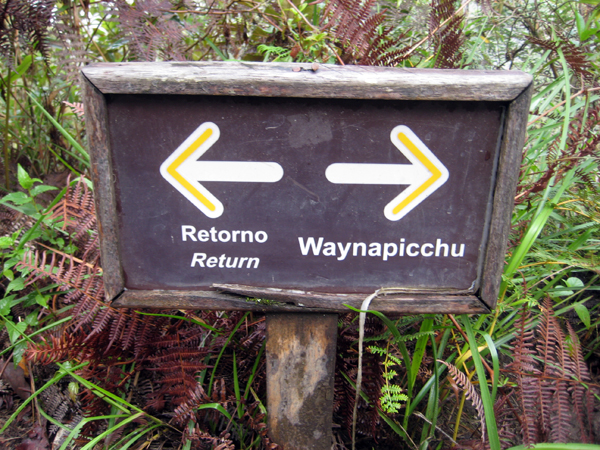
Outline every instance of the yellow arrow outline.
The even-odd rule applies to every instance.
[[[211,202],[190,183],[176,171],[182,163],[203,144],[212,136],[213,132],[212,128],[207,128],[198,138],[167,167],[167,172],[183,186],[197,199],[211,211],[216,211],[216,206]]]
[[[403,209],[420,195],[441,177],[442,173],[418,148],[404,133],[400,132],[397,137],[417,159],[433,174],[428,179],[396,206],[394,207],[392,211],[394,215],[398,214]]]

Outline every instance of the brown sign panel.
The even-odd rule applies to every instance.
[[[503,255],[527,107],[529,76],[510,72],[499,89],[496,74],[474,73],[483,88],[473,93],[452,93],[470,72],[420,71],[417,79],[407,82],[405,71],[390,69],[367,72],[384,87],[365,79],[365,68],[323,67],[319,70],[346,77],[333,86],[317,74],[293,71],[294,65],[226,65],[197,63],[191,67],[204,70],[195,84],[183,78],[193,76],[178,64],[96,65],[83,70],[87,83],[88,130],[94,160],[107,290],[124,305],[264,309],[264,303],[250,304],[222,290],[285,301],[265,308],[342,310],[344,303],[355,304],[371,292],[383,288],[379,309],[405,311],[483,311],[494,306]],[[282,77],[254,73],[266,66],[282,72]],[[385,88],[385,82],[398,84],[396,89]],[[517,111],[515,98],[525,105]],[[431,80],[447,74],[448,80]]]

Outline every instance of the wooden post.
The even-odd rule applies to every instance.
[[[332,423],[335,358],[337,331],[337,314],[282,314],[267,314],[267,395],[268,423],[272,440],[287,450],[330,450],[332,443]]]

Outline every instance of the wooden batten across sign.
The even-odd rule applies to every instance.
[[[101,240],[102,261],[107,297],[115,306],[279,312],[346,312],[348,305],[358,309],[368,294],[380,289],[370,308],[388,313],[486,313],[495,307],[506,247],[531,94],[532,76],[516,71],[423,70],[285,63],[205,62],[91,64],[82,70],[88,136]],[[376,186],[378,177],[353,185],[351,165],[400,167],[407,174],[406,161],[432,175],[394,208],[383,206],[403,190],[389,181]],[[236,167],[243,180],[235,180],[229,171],[219,179],[213,167]],[[415,202],[405,217],[394,216],[406,203]],[[189,179],[203,163],[204,178]],[[471,201],[477,211],[471,217],[467,212]]]

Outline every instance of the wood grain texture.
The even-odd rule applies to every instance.
[[[496,187],[494,192],[493,209],[490,228],[490,238],[486,250],[482,273],[483,283],[481,287],[480,297],[490,309],[494,309],[496,305],[504,262],[515,196],[526,133],[528,113],[533,89],[531,85],[510,105],[505,124],[505,128],[498,168]]]
[[[267,312],[349,312],[347,304],[359,310],[366,294],[337,294],[266,288],[236,285],[219,285],[219,291],[140,291],[126,290],[113,302],[113,306],[132,308],[195,309],[220,310],[247,310]],[[452,313],[456,314],[489,313],[489,309],[474,295],[411,294],[380,295],[371,302],[370,309],[388,313],[416,314],[425,313]]]
[[[286,450],[329,450],[332,445],[332,422],[337,329],[337,314],[280,314],[270,313],[266,319],[267,401],[269,434],[272,440]]]
[[[97,219],[100,236],[100,248],[106,299],[111,300],[124,289],[124,280],[119,256],[118,241],[118,227],[111,157],[110,156],[106,105],[104,96],[83,76],[82,80],[86,122],[86,127],[91,164],[91,176],[94,186],[94,195]]]
[[[92,84],[104,94],[169,94],[192,95],[231,95],[275,97],[343,98],[364,99],[512,101],[533,81],[531,75],[517,71],[481,71],[416,69],[352,66],[320,65],[318,71],[313,71],[310,64],[286,63],[220,62],[163,62],[141,63],[98,63],[87,66],[81,70]]]

